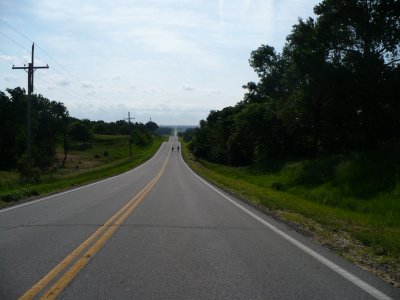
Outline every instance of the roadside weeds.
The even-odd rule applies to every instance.
[[[282,207],[276,207],[268,205],[264,199],[259,199],[256,194],[249,196],[247,192],[240,191],[240,187],[230,184],[229,180],[221,180],[225,175],[219,174],[214,170],[209,169],[190,154],[184,145],[182,153],[185,160],[192,169],[198,174],[228,193],[231,194],[277,220],[283,222],[296,231],[308,237],[318,244],[327,248],[350,261],[363,269],[373,273],[385,281],[390,283],[400,289],[400,255],[393,255],[382,250],[364,244],[352,234],[359,229],[364,230],[366,228],[357,228],[357,224],[347,224],[340,225],[324,224],[312,218],[306,216],[300,212]]]

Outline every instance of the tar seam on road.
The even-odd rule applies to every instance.
[[[154,154],[152,158],[140,165],[130,170],[123,173],[112,176],[95,182],[91,183],[72,189],[45,197],[35,200],[29,201],[29,202],[2,209],[0,209],[0,214],[5,212],[8,211],[26,206],[34,204],[40,202],[66,194],[79,190],[107,181],[114,179],[117,177],[127,174],[141,168],[151,162],[157,155],[160,152],[163,147],[160,147],[158,151]]]
[[[243,206],[235,201],[202,178],[193,171],[186,163],[181,156],[183,163],[194,176],[210,188],[217,193],[241,210],[252,217],[259,222],[286,240],[290,243],[309,255],[324,265],[343,277],[363,290],[375,298],[381,300],[393,300],[393,299],[369,284],[323,256],[313,250],[297,240],[276,227],[267,221],[260,217],[255,214]]]
[[[102,248],[124,221],[143,200],[162,176],[170,157],[170,152],[169,152],[158,174],[134,197],[93,234],[74,250],[62,261],[21,296],[18,300],[22,300],[32,299],[45,288],[63,271],[75,261],[80,255],[80,257],[44,294],[40,299],[55,299],[62,291],[76,276],[86,265],[95,254]],[[81,254],[91,245],[91,246],[82,256]]]

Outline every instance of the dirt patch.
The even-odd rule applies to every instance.
[[[100,159],[90,158],[90,157],[78,154],[69,154],[66,161],[65,165],[65,169],[73,170],[77,170],[78,171],[83,169],[84,170],[94,168],[104,164],[104,162]],[[62,163],[64,156],[63,154],[59,153],[58,152],[56,156],[57,160],[57,164],[59,168],[60,167]]]

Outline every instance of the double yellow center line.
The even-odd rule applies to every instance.
[[[85,266],[90,260],[105,244],[124,221],[142,201],[158,181],[163,173],[169,160],[170,152],[164,162],[162,167],[158,174],[133,198],[116,213],[93,234],[78,247],[74,250],[47,274],[35,284],[18,299],[22,300],[33,299],[36,295],[42,291],[59,275],[69,266],[72,265],[65,273],[61,275],[58,279],[43,295],[40,299],[55,299],[62,291],[76,276]],[[87,250],[86,250],[89,246],[91,247]],[[72,264],[75,260],[77,261],[73,264]]]

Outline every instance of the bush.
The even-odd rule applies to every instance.
[[[19,171],[21,181],[26,182],[34,182],[36,183],[40,181],[40,177],[41,173],[39,168],[37,167],[33,167],[33,163],[29,162],[27,154],[24,154],[18,162],[18,173]]]
[[[132,143],[138,146],[139,146],[143,147],[148,145],[151,144],[152,140],[152,138],[150,134],[146,131],[138,129],[135,129],[132,134],[130,138]]]
[[[283,183],[279,182],[272,182],[271,184],[271,188],[277,191],[284,191],[285,189],[285,185]]]
[[[11,202],[17,201],[27,197],[34,196],[38,196],[39,194],[39,192],[34,189],[28,189],[24,188],[19,191],[15,192],[12,192],[0,195],[0,200],[1,200],[8,203]]]

